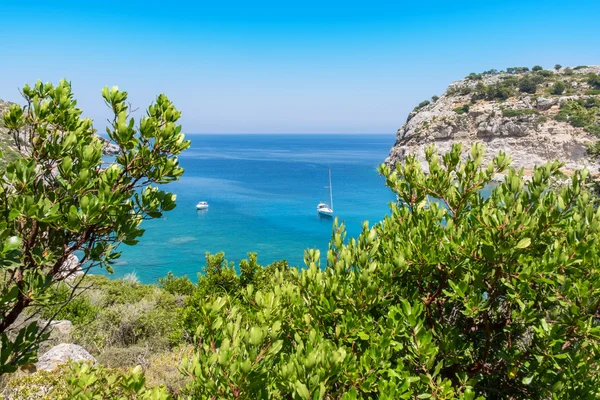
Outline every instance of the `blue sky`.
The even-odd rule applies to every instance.
[[[102,126],[108,116],[99,93],[103,85],[117,85],[130,93],[131,104],[143,110],[159,93],[166,93],[183,113],[182,123],[186,132],[207,133],[393,133],[405,121],[407,113],[422,100],[443,92],[449,83],[474,71],[519,66],[587,65],[600,63],[599,1],[527,1],[400,1],[390,2],[314,1],[290,2],[190,1],[44,1],[0,0],[0,98],[19,102],[18,87],[39,80],[56,82],[64,76],[71,81],[83,112]]]

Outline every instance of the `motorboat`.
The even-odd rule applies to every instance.
[[[198,203],[197,202],[196,209],[199,210],[205,210],[209,208],[209,206],[207,202],[206,201],[202,201]]]

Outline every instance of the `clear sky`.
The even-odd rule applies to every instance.
[[[590,65],[600,63],[600,0],[400,1],[201,1],[86,1],[46,1],[0,0],[0,98],[19,102],[18,87],[38,80],[57,82],[62,76],[70,80],[83,111],[102,125],[107,116],[99,91],[105,84],[129,91],[132,104],[143,109],[161,91],[168,95],[183,113],[182,122],[186,133],[393,133],[405,121],[407,113],[419,102],[443,91],[449,83],[472,72],[516,66]]]

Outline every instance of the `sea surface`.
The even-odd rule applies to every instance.
[[[146,231],[136,246],[121,246],[122,256],[115,264],[113,278],[134,272],[142,283],[153,283],[171,270],[177,276],[187,275],[194,281],[204,265],[206,252],[225,252],[226,258],[236,263],[247,257],[247,252],[257,252],[259,264],[266,265],[276,260],[287,260],[290,265],[304,267],[304,249],[313,248],[321,250],[321,263],[325,262],[333,221],[319,216],[315,210],[319,201],[329,202],[328,181],[328,168],[331,168],[335,216],[345,223],[349,238],[360,234],[362,222],[378,223],[389,210],[388,203],[395,198],[375,169],[387,156],[394,141],[394,135],[227,135],[187,134],[192,146],[180,156],[180,164],[186,170],[180,181],[163,186],[177,195],[177,208],[164,214],[164,218],[143,222],[142,226]],[[200,201],[208,201],[210,208],[205,211],[196,211],[195,204]]]

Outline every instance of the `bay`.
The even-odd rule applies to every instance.
[[[247,252],[257,252],[259,264],[266,265],[276,260],[287,260],[291,265],[303,267],[304,250],[308,248],[320,249],[323,264],[331,235],[333,220],[317,216],[316,207],[319,201],[328,201],[328,168],[331,168],[335,215],[346,225],[349,237],[355,237],[360,233],[363,220],[372,224],[381,220],[389,210],[388,203],[395,198],[375,169],[388,155],[395,139],[394,135],[369,134],[361,135],[289,135],[227,135],[187,134],[192,146],[179,157],[186,174],[179,181],[163,186],[177,195],[177,208],[164,214],[164,218],[143,222],[142,226],[146,231],[136,246],[121,246],[122,255],[115,265],[113,278],[134,272],[142,283],[153,283],[171,270],[177,276],[187,275],[194,280],[205,264],[205,254],[224,251],[227,259],[236,263],[247,257]],[[199,201],[207,201],[211,207],[205,211],[196,211],[195,204]]]

